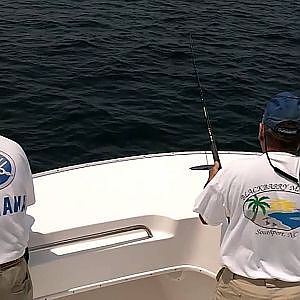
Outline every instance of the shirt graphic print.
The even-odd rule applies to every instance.
[[[266,184],[261,186],[252,188],[242,195],[242,200],[244,200],[243,211],[245,217],[255,224],[263,228],[278,230],[289,231],[294,230],[300,227],[300,209],[299,188],[294,185],[284,184]],[[259,193],[255,191],[260,190]]]

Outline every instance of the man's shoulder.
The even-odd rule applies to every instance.
[[[0,151],[2,151],[8,154],[12,152],[15,153],[17,152],[21,154],[26,156],[24,151],[22,147],[17,142],[13,140],[8,138],[1,135],[0,136]]]
[[[239,173],[244,173],[246,169],[247,170],[256,169],[256,168],[261,166],[262,160],[264,160],[264,158],[263,154],[256,154],[258,155],[253,155],[241,158],[231,161],[224,168],[224,172],[229,174],[232,173],[232,174]]]
[[[232,163],[235,164],[239,164],[243,163],[247,164],[251,164],[262,160],[264,155],[263,153],[256,153],[258,154],[248,155],[244,155],[246,156],[238,159],[233,160]]]
[[[4,148],[9,147],[20,150],[23,150],[21,146],[16,142],[15,141],[8,138],[2,135],[0,135],[0,145]]]

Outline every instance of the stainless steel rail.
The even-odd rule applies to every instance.
[[[74,243],[78,242],[87,241],[92,239],[96,239],[109,236],[128,232],[140,230],[144,230],[147,234],[147,237],[136,238],[134,239],[119,243],[113,245],[120,245],[125,243],[138,241],[141,240],[149,239],[153,237],[153,235],[151,231],[147,226],[143,225],[132,225],[134,226],[129,226],[111,230],[101,232],[87,235],[70,238],[52,242],[45,244],[29,247],[29,252],[33,252],[50,249],[54,247],[63,246]]]

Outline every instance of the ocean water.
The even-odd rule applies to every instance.
[[[37,172],[74,164],[147,153],[209,149],[207,133],[191,58],[188,35],[193,32],[197,67],[218,145],[219,150],[258,151],[257,128],[262,115],[264,104],[272,95],[285,90],[300,92],[300,1],[204,1],[170,1],[122,0],[106,1],[85,0],[39,1],[34,0],[14,1],[2,0],[0,6],[0,64],[1,134],[17,141],[22,145],[29,157],[33,172]]]

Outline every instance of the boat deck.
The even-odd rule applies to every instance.
[[[34,285],[34,299],[96,299],[106,293],[112,294],[120,292],[120,296],[138,282],[137,293],[140,286],[145,286],[146,292],[149,283],[157,293],[162,293],[155,299],[178,299],[179,291],[173,296],[165,290],[175,282],[185,290],[194,284],[194,277],[204,291],[211,293],[215,284],[214,276],[220,266],[218,252],[220,229],[202,225],[196,214],[192,212],[195,198],[202,189],[207,179],[208,170],[191,170],[190,167],[211,163],[212,157],[205,152],[183,152],[141,156],[93,163],[70,167],[37,174],[34,179],[36,198],[36,204],[27,210],[35,219],[30,240],[31,258],[30,267]],[[252,153],[222,152],[220,156],[223,166],[233,160],[256,154]],[[177,280],[173,280],[179,273],[185,274]],[[118,299],[117,293],[114,297],[103,299]],[[192,300],[197,298],[184,298]]]

